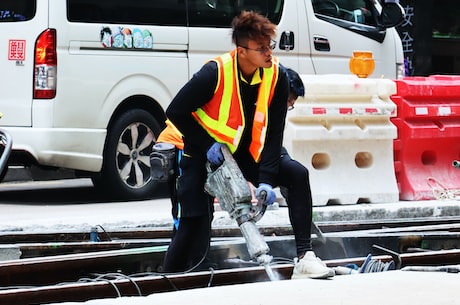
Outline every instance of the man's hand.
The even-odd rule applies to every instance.
[[[262,196],[265,192],[265,195],[264,204],[268,205],[272,205],[276,199],[276,195],[272,187],[268,184],[264,183],[260,183],[258,188],[256,190],[256,196],[259,200],[262,199],[263,199]]]
[[[207,152],[207,158],[211,165],[217,167],[221,165],[224,161],[224,158],[221,149],[222,145],[225,145],[216,141],[209,149]]]

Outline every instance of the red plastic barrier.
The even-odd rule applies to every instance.
[[[397,93],[391,97],[397,106],[397,115],[391,119],[398,129],[398,137],[394,141],[394,159],[396,178],[399,190],[400,200],[422,200],[437,199],[433,192],[433,181],[438,182],[437,188],[441,185],[448,190],[455,190],[460,189],[460,169],[452,166],[453,160],[460,160],[460,76],[453,76],[435,75],[427,77],[407,77],[401,80],[396,80],[397,88]]]

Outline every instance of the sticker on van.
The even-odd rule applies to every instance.
[[[8,60],[17,61],[23,61],[25,60],[26,48],[26,40],[9,40],[8,53]]]
[[[130,28],[112,27],[112,28],[104,26],[100,33],[101,41],[102,45],[106,48],[144,48],[149,49],[153,48],[153,37],[150,31],[146,29],[142,30],[135,27],[132,31]]]

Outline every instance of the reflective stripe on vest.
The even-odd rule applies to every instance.
[[[245,124],[243,112],[243,104],[240,96],[236,49],[232,51],[214,59],[218,66],[218,80],[214,95],[210,101],[193,113],[195,118],[216,141],[227,144],[231,152],[235,152],[239,144]],[[268,108],[271,102],[276,84],[278,79],[278,62],[277,58],[273,58],[273,64],[271,68],[263,69],[263,74],[261,83],[259,87],[252,132],[252,140],[249,150],[253,158],[256,162],[260,162],[260,156],[263,149],[268,121]]]
[[[264,145],[268,120],[268,108],[271,102],[278,77],[278,69],[264,69],[264,74],[262,78],[262,83],[259,90],[255,113],[254,116],[252,132],[252,141],[250,145],[249,150],[255,161],[259,163],[260,158]],[[259,102],[261,101],[269,101],[267,102]]]

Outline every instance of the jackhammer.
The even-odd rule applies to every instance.
[[[266,194],[262,193],[256,206],[251,203],[252,196],[250,188],[240,169],[229,150],[227,146],[222,146],[221,150],[224,157],[224,163],[214,170],[208,162],[207,167],[208,174],[204,189],[212,196],[216,197],[222,209],[228,212],[230,217],[236,221],[246,242],[246,244],[250,257],[262,265],[267,266],[271,263],[273,257],[268,254],[270,250],[256,226],[256,222],[261,219],[267,209],[264,201]]]

